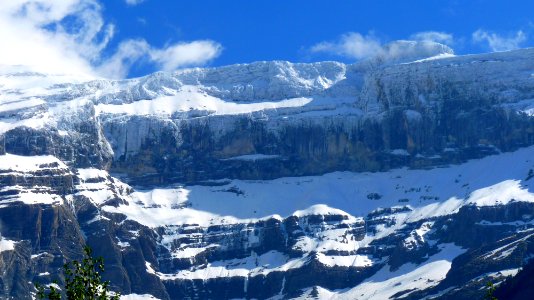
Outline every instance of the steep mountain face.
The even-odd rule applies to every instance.
[[[0,292],[4,298],[30,299],[34,283],[61,279],[62,263],[81,257],[83,244],[89,245],[106,260],[105,278],[111,280],[114,290],[140,298],[176,299],[233,298],[338,298],[342,299],[433,298],[470,299],[481,296],[488,280],[496,284],[517,273],[533,255],[534,194],[531,187],[534,177],[534,49],[458,57],[439,56],[407,63],[374,61],[348,65],[335,62],[304,64],[265,62],[208,69],[191,69],[120,81],[30,72],[22,66],[0,66]]]
[[[178,182],[194,182],[217,178],[260,179],[317,174],[339,170],[374,171],[407,165],[413,167],[463,161],[492,153],[511,150],[534,143],[533,126],[528,114],[510,113],[510,107],[520,99],[532,99],[529,59],[500,61],[498,57],[473,59],[459,58],[378,68],[332,64],[304,66],[279,63],[259,63],[248,67],[234,66],[225,69],[190,71],[163,80],[174,80],[184,84],[179,87],[169,84],[168,96],[149,101],[115,105],[98,105],[103,129],[114,150],[114,171],[127,173],[129,177],[156,184]],[[262,164],[239,158],[253,154],[263,154],[269,161]],[[150,79],[133,87],[159,94],[161,90],[151,91]],[[225,77],[222,83],[214,83],[213,77]],[[237,104],[219,102],[219,98],[226,101],[237,99]],[[477,74],[489,74],[480,80]],[[272,80],[258,80],[266,75]],[[163,115],[158,117],[146,111]],[[270,106],[277,109],[264,110]],[[236,116],[236,112],[247,113]]]

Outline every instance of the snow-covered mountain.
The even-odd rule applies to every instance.
[[[4,298],[29,299],[34,282],[48,282],[61,276],[62,262],[80,257],[84,243],[106,258],[106,277],[116,290],[133,298],[181,299],[186,298],[331,299],[443,298],[470,299],[484,294],[487,281],[497,283],[517,273],[534,254],[534,189],[534,49],[455,57],[442,48],[437,56],[410,62],[373,60],[350,65],[333,62],[298,64],[274,61],[205,69],[191,69],[117,81],[71,75],[34,73],[22,66],[0,66],[0,292]]]

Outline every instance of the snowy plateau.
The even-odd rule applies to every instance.
[[[276,61],[155,73],[138,79],[112,80],[77,75],[37,73],[24,66],[0,66],[0,299],[32,299],[34,282],[49,283],[57,278],[61,283],[63,263],[81,257],[86,244],[106,261],[105,279],[126,299],[477,299],[484,297],[488,281],[496,285],[503,299],[529,299],[528,290],[518,296],[506,288],[514,278],[534,274],[531,259],[534,255],[534,48],[506,52],[460,56],[446,52],[396,61],[364,61],[350,65],[334,62],[300,64]]]

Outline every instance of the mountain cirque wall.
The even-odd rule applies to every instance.
[[[384,170],[401,166],[420,167],[459,162],[501,151],[508,151],[534,143],[534,123],[530,115],[521,111],[521,100],[532,98],[534,84],[530,72],[534,66],[530,51],[523,53],[514,53],[512,60],[505,54],[497,54],[455,58],[372,68],[368,66],[356,65],[342,67],[335,64],[335,77],[324,71],[312,84],[297,81],[287,69],[307,69],[309,65],[289,65],[282,63],[259,63],[246,68],[259,67],[261,74],[249,73],[234,75],[243,66],[232,66],[223,70],[211,69],[192,72],[187,78],[201,86],[200,90],[208,95],[249,103],[274,99],[279,101],[291,97],[308,97],[311,101],[304,106],[286,107],[230,116],[212,111],[192,110],[185,113],[175,113],[168,118],[159,118],[152,115],[100,114],[104,133],[114,149],[113,171],[127,173],[131,179],[139,178],[138,182],[193,182],[216,178],[260,179],[317,174],[339,170],[362,171]],[[218,87],[215,80],[202,81],[213,76],[230,73],[224,85]],[[265,161],[259,159],[246,159],[243,155],[264,155]],[[267,82],[256,80],[266,76],[273,79]],[[173,79],[181,81],[182,74],[176,74]],[[329,83],[317,86],[317,81]]]
[[[199,182],[210,179],[225,178],[262,179],[319,174],[340,170],[357,171],[378,171],[402,166],[423,167],[453,163],[534,144],[534,126],[530,99],[534,98],[534,49],[456,57],[390,65],[374,65],[370,62],[348,65],[332,62],[305,64],[293,64],[285,62],[262,62],[209,69],[193,69],[172,73],[158,73],[142,78],[123,81],[98,80],[56,84],[45,88],[38,106],[30,100],[16,101],[18,105],[4,105],[0,115],[9,126],[3,126],[0,149],[14,154],[31,155],[51,154],[76,167],[97,167],[127,174],[131,183],[160,184],[178,182]],[[2,91],[14,99],[28,91],[18,87]],[[20,80],[37,75],[17,73]],[[5,78],[17,77],[9,74]]]
[[[534,254],[534,197],[532,192],[534,129],[534,48],[509,52],[425,60],[397,64],[369,62],[349,65],[333,62],[294,64],[283,62],[262,62],[208,69],[192,69],[171,73],[157,73],[141,78],[119,81],[30,72],[18,67],[0,67],[0,298],[30,299],[33,282],[49,283],[53,279],[62,280],[61,267],[64,262],[81,257],[84,243],[106,259],[105,279],[111,280],[114,289],[124,294],[149,294],[161,299],[246,298],[410,298],[436,297],[462,299],[478,297],[488,279],[497,283],[516,274]]]

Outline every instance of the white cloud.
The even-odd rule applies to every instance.
[[[419,32],[411,35],[410,38],[411,40],[420,41],[429,41],[441,43],[447,45],[453,45],[454,43],[454,39],[453,35],[448,33],[435,31],[425,31],[423,32]]]
[[[377,57],[384,61],[398,62],[407,61],[413,61],[445,54],[450,56],[454,54],[454,51],[449,47],[443,44],[432,41],[425,40],[423,41],[418,41],[398,40],[384,45],[382,51],[378,53]]]
[[[137,61],[144,59],[152,62],[158,66],[161,70],[168,71],[172,71],[182,67],[198,65],[202,65],[217,57],[221,52],[222,46],[215,42],[207,40],[203,41],[195,41],[187,43],[180,43],[168,46],[161,49],[152,47],[142,38],[137,40],[128,40],[121,43],[114,55],[102,62],[98,69],[98,74],[104,74],[108,77],[115,78],[121,78],[126,76],[131,66]]]
[[[358,33],[351,32],[341,36],[338,41],[332,42],[322,42],[315,45],[311,48],[311,52],[317,53],[318,52],[328,53],[357,59],[367,58],[373,56],[382,49],[381,43],[378,39],[371,35],[364,36]]]
[[[333,42],[328,41],[319,43],[310,48],[311,53],[326,53],[358,60],[365,59],[376,59],[380,61],[409,61],[445,54],[451,55],[454,53],[451,48],[438,42],[452,42],[452,35],[439,32],[423,32],[412,35],[413,40],[401,40],[383,44],[371,34],[366,36],[353,32],[342,35],[337,41]]]
[[[0,39],[2,43],[0,50],[0,64],[9,65],[25,65],[36,71],[48,72],[86,74],[94,76],[114,77],[125,77],[133,63],[141,61],[156,65],[165,70],[173,70],[180,67],[205,64],[220,54],[222,47],[216,42],[204,40],[173,44],[160,49],[152,47],[144,39],[121,40],[115,53],[108,57],[103,54],[114,35],[114,25],[106,23],[102,16],[100,3],[96,0],[2,0],[0,7]]]
[[[125,0],[126,4],[132,6],[138,5],[139,4],[145,1],[146,0]]]
[[[195,41],[188,43],[179,43],[163,49],[154,49],[150,50],[149,54],[152,60],[160,65],[163,70],[167,71],[171,71],[184,66],[205,64],[206,63],[219,55],[222,50],[221,45],[212,41],[206,40],[201,41]]]
[[[495,33],[490,32],[479,29],[472,34],[473,42],[482,44],[486,44],[492,51],[505,51],[512,50],[520,48],[523,43],[527,40],[527,35],[521,30],[507,36],[502,36]]]
[[[29,65],[36,69],[63,72],[92,74],[91,60],[98,56],[113,34],[113,25],[105,25],[101,16],[99,3],[89,0],[4,0],[0,8],[0,39],[3,45],[0,49],[0,64],[19,65]],[[77,28],[67,28],[60,22],[67,16],[73,16]]]
[[[123,78],[127,76],[129,70],[134,63],[146,55],[150,50],[150,46],[143,38],[138,40],[129,40],[122,42],[119,46],[117,51],[109,58],[102,62],[100,66],[97,67],[97,73],[102,74],[110,78]]]

